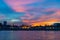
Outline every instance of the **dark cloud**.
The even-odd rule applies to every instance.
[[[47,12],[43,12],[43,14],[47,15],[51,15],[55,13],[55,11],[49,11]]]

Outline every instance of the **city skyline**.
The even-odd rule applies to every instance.
[[[10,30],[15,31],[19,30],[22,31],[20,30],[31,31],[39,31],[37,30],[42,31],[59,31],[60,29],[60,23],[55,23],[51,25],[47,25],[43,26],[42,25],[38,26],[34,26],[25,24],[16,25],[18,24],[12,24],[12,25],[7,23],[7,21],[3,21],[3,23],[0,23],[0,30],[5,30],[9,31]]]

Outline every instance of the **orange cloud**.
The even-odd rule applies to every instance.
[[[55,10],[51,10],[54,11],[54,13],[50,15],[43,15],[39,17],[41,18],[37,18],[39,19],[33,20],[27,19],[28,17],[26,19],[22,21],[25,22],[33,26],[37,26],[41,25],[45,26],[43,25],[50,25],[56,22],[60,22],[60,10],[57,10],[56,8],[56,12]],[[50,10],[46,12],[52,11]],[[28,16],[28,14],[26,15]],[[47,9],[46,8],[46,10],[47,10]],[[31,16],[30,15],[30,17],[31,17]],[[34,18],[34,17],[33,16],[33,18]]]
[[[42,25],[42,26],[46,25],[50,25],[56,22],[58,22],[58,19],[51,19],[41,22],[41,21],[29,20],[24,20],[22,21],[30,25],[34,26],[38,26]]]

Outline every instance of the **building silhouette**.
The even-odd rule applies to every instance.
[[[60,27],[60,23],[54,23],[53,25],[58,27],[59,25]]]
[[[7,25],[7,21],[4,21],[3,24],[5,27]]]
[[[0,23],[0,30],[60,30],[60,23],[55,23],[51,25],[47,25],[43,26],[42,25],[38,26],[33,26],[25,24],[19,25],[20,26],[16,25],[11,25],[6,22],[8,21],[3,21],[3,23]]]

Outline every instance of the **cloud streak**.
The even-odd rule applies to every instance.
[[[11,8],[17,12],[25,12],[27,9],[28,8],[24,5],[30,4],[41,1],[43,0],[5,0],[6,3],[10,6],[11,6]]]

